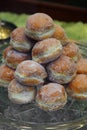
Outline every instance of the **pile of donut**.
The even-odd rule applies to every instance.
[[[69,96],[76,99],[83,100],[87,99],[87,59],[84,59],[79,48],[75,42],[74,40],[70,40],[66,34],[63,28],[54,22],[52,18],[48,15],[44,13],[37,13],[30,15],[27,19],[25,27],[19,27],[13,30],[10,37],[10,44],[3,52],[3,62],[0,66],[0,86],[5,87],[8,89],[8,96],[10,101],[17,104],[24,104],[31,103],[34,101],[37,106],[42,109],[46,111],[54,111],[60,109],[66,105],[67,101],[67,97]]]

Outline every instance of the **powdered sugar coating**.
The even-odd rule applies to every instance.
[[[31,59],[30,58],[30,54],[29,53],[25,53],[19,52],[14,49],[10,46],[8,46],[3,52],[3,54],[4,62],[10,67],[14,69],[16,69],[17,65],[21,62],[25,60]]]
[[[66,104],[67,100],[67,95],[63,86],[59,84],[55,83],[49,83],[41,87],[39,91],[37,92],[36,101],[39,107],[45,110],[52,111],[53,110],[57,110],[61,108]]]
[[[4,64],[3,63],[0,67],[0,79],[7,80],[8,81],[12,81],[10,80],[14,79],[14,73],[15,71]]]
[[[28,52],[31,48],[33,43],[32,43],[31,39],[26,36],[25,33],[25,28],[21,27],[14,29],[11,34],[10,43],[14,49],[15,49],[21,52]]]
[[[54,82],[62,84],[68,83],[75,77],[77,70],[77,66],[75,62],[69,57],[62,55],[61,54],[60,58],[59,58],[51,63],[49,65],[48,63],[47,70],[49,79]]]
[[[11,34],[11,36],[10,36],[13,41],[21,42],[22,45],[24,42],[28,42],[28,38],[26,36],[24,32],[25,28],[21,27],[17,27],[19,28],[14,29]]]
[[[72,42],[68,43],[65,47],[64,45],[63,52],[62,51],[63,55],[65,55],[71,57],[74,61],[78,61],[80,58],[80,54],[81,56],[79,48],[74,42]]]
[[[26,28],[31,30],[36,31],[44,32],[44,30],[48,29],[54,26],[54,24],[52,18],[48,15],[44,13],[36,13],[30,16],[29,17],[26,24]]]
[[[43,66],[36,62],[31,60],[28,60],[21,62],[17,67],[15,74],[15,76],[17,80],[25,85],[33,85],[31,86],[35,85],[38,85],[42,83],[44,83],[44,79],[48,76],[47,75],[45,68]]]
[[[43,64],[43,63],[47,63],[56,59],[61,55],[62,51],[62,46],[60,41],[54,38],[48,38],[46,39],[36,43],[32,50],[32,59],[37,62]]]
[[[19,83],[14,79],[15,80],[12,80],[8,87],[8,93],[9,99],[13,102],[17,104],[24,104],[32,102],[35,98],[36,93],[36,89],[33,87],[29,86],[27,87]]]
[[[25,34],[29,37],[33,39],[38,41],[48,38],[52,36],[55,30],[54,25],[54,23],[51,17],[48,15],[44,13],[36,13],[34,14],[29,16],[29,18],[28,18],[26,23]]]
[[[8,85],[11,81],[12,80],[14,79],[14,75],[15,71],[4,64],[3,63],[0,67],[0,86],[4,87],[8,87]]]

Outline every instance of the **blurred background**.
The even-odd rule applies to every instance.
[[[87,8],[87,0],[42,0],[45,1],[56,3],[58,4],[59,3],[66,5],[69,5],[78,7],[83,8]]]
[[[0,11],[7,11],[19,13],[24,13],[31,14],[37,12],[42,12],[47,13],[55,19],[61,20],[64,21],[80,21],[87,22],[87,0],[31,0],[33,1],[29,0],[0,0]]]
[[[0,20],[5,20],[15,24],[16,26],[20,27],[25,26],[25,23],[28,16],[27,14],[32,14],[37,12],[41,12],[49,14],[54,20],[55,18],[55,22],[60,25],[64,28],[68,37],[75,40],[80,41],[83,45],[83,43],[87,43],[87,0],[0,0]],[[2,107],[0,106],[0,112],[5,110],[6,109],[4,104],[2,101],[0,104]],[[4,48],[5,47],[7,47],[6,41],[2,42],[5,43],[5,46],[0,46],[0,55],[1,55]],[[7,97],[5,96],[2,98],[3,93],[1,93],[1,99],[3,99],[5,100],[7,104]],[[87,126],[85,126],[85,127],[80,130],[87,130]],[[7,129],[0,129],[1,130],[9,130]],[[8,105],[6,106],[7,108],[8,106]],[[86,49],[87,52],[87,47]],[[87,44],[85,45],[87,46]]]

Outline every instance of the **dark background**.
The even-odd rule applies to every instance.
[[[52,2],[55,3],[53,2],[57,3],[61,3],[62,4],[76,6],[82,8],[87,8],[87,0],[43,0],[44,1]],[[42,1],[40,0],[38,0],[40,1]]]
[[[57,20],[69,22],[73,21],[76,22],[78,21],[87,22],[87,2],[86,2],[87,0],[0,0],[0,11],[9,11],[19,13],[25,13],[30,14],[38,12],[41,12],[49,14],[53,19],[57,19]]]

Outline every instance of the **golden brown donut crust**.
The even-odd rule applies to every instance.
[[[26,87],[28,86],[24,86],[17,82],[16,79],[13,79],[9,85],[8,90],[10,92],[16,93],[20,93],[24,91],[30,91],[30,92],[35,90],[35,88],[30,86]]]
[[[14,79],[10,82],[10,83],[8,87],[8,96],[11,102],[12,100],[13,103],[20,104],[24,104],[29,103],[33,101],[35,99],[36,91],[35,87],[27,86],[25,86],[21,84]]]
[[[47,75],[46,71],[44,67],[38,63],[31,60],[27,60],[22,62],[17,66],[17,68],[15,72],[15,78],[21,83],[25,85],[29,85],[34,86],[39,85],[44,83],[44,79],[48,76]]]
[[[66,34],[64,29],[60,26],[56,24],[55,24],[54,28],[55,26],[55,31],[53,35],[52,36],[52,37],[57,39],[60,40],[67,40],[68,38]]]
[[[41,87],[41,88],[38,92],[39,96],[38,94],[39,98],[39,100],[45,101],[46,98],[46,103],[51,103],[55,101],[57,101],[56,98],[57,96],[60,97],[64,98],[65,96],[65,91],[63,87],[61,87],[59,86],[63,86],[62,85],[58,85],[59,87],[56,87],[57,85],[56,83],[50,83],[48,84],[43,87]]]
[[[68,43],[67,45],[63,47],[63,51],[62,54],[70,57],[74,59],[72,60],[78,61],[76,60],[80,59],[80,52],[79,48],[75,43],[71,42],[72,43]]]
[[[30,16],[29,17],[26,24],[26,28],[33,31],[37,31],[44,32],[44,30],[47,30],[55,26],[54,25],[52,18],[46,14],[42,13],[36,13]]]
[[[70,83],[66,90],[67,90],[68,95],[77,99],[87,99],[86,92],[87,94],[87,75],[85,74],[77,74],[77,75]]]
[[[33,61],[31,63],[31,60],[27,60],[18,65],[16,71],[21,74],[28,76],[30,76],[35,73],[36,73],[44,78],[46,75],[43,75],[47,73],[44,73],[45,69],[39,64]],[[43,73],[42,74],[42,72],[43,72]]]
[[[33,60],[34,60],[39,63],[47,63],[57,58],[61,55],[62,51],[62,46],[60,41],[54,38],[48,38],[46,39],[36,43],[32,50],[32,56]]]
[[[15,71],[4,64],[0,66],[0,79],[10,81],[13,79],[14,79],[14,73]]]
[[[9,46],[3,50],[3,57],[6,58],[7,54],[11,49],[12,51],[12,46]]]
[[[49,80],[57,83],[64,84],[68,83],[75,77],[77,69],[77,66],[75,62],[69,57],[62,55],[58,58],[58,59],[48,64],[47,67],[48,76]]]
[[[11,34],[10,39],[11,37],[11,40],[20,42],[21,44],[25,42],[28,42],[28,39],[25,34],[25,28],[24,27],[21,27],[14,29]]]
[[[15,50],[10,46],[6,48],[3,52],[3,56],[6,63],[8,65],[9,65],[9,63],[11,68],[11,64],[19,64],[21,62],[25,60],[30,59],[30,55],[27,53],[25,53],[19,52]]]
[[[62,55],[58,58],[58,59],[48,65],[50,68],[51,69],[55,72],[62,73],[66,73],[67,75],[67,71],[69,75],[69,73],[72,74],[76,69],[77,68],[75,62],[74,64],[74,60],[73,62],[72,59],[66,56]]]
[[[81,58],[77,63],[77,73],[80,74],[87,74],[87,59],[83,58]]]
[[[36,100],[36,101],[40,108],[41,108],[45,110],[52,110],[50,111],[55,110],[62,108],[66,103],[67,101],[67,95],[65,90],[63,86],[59,84],[53,83],[49,83],[45,85],[40,88],[37,93]]]

